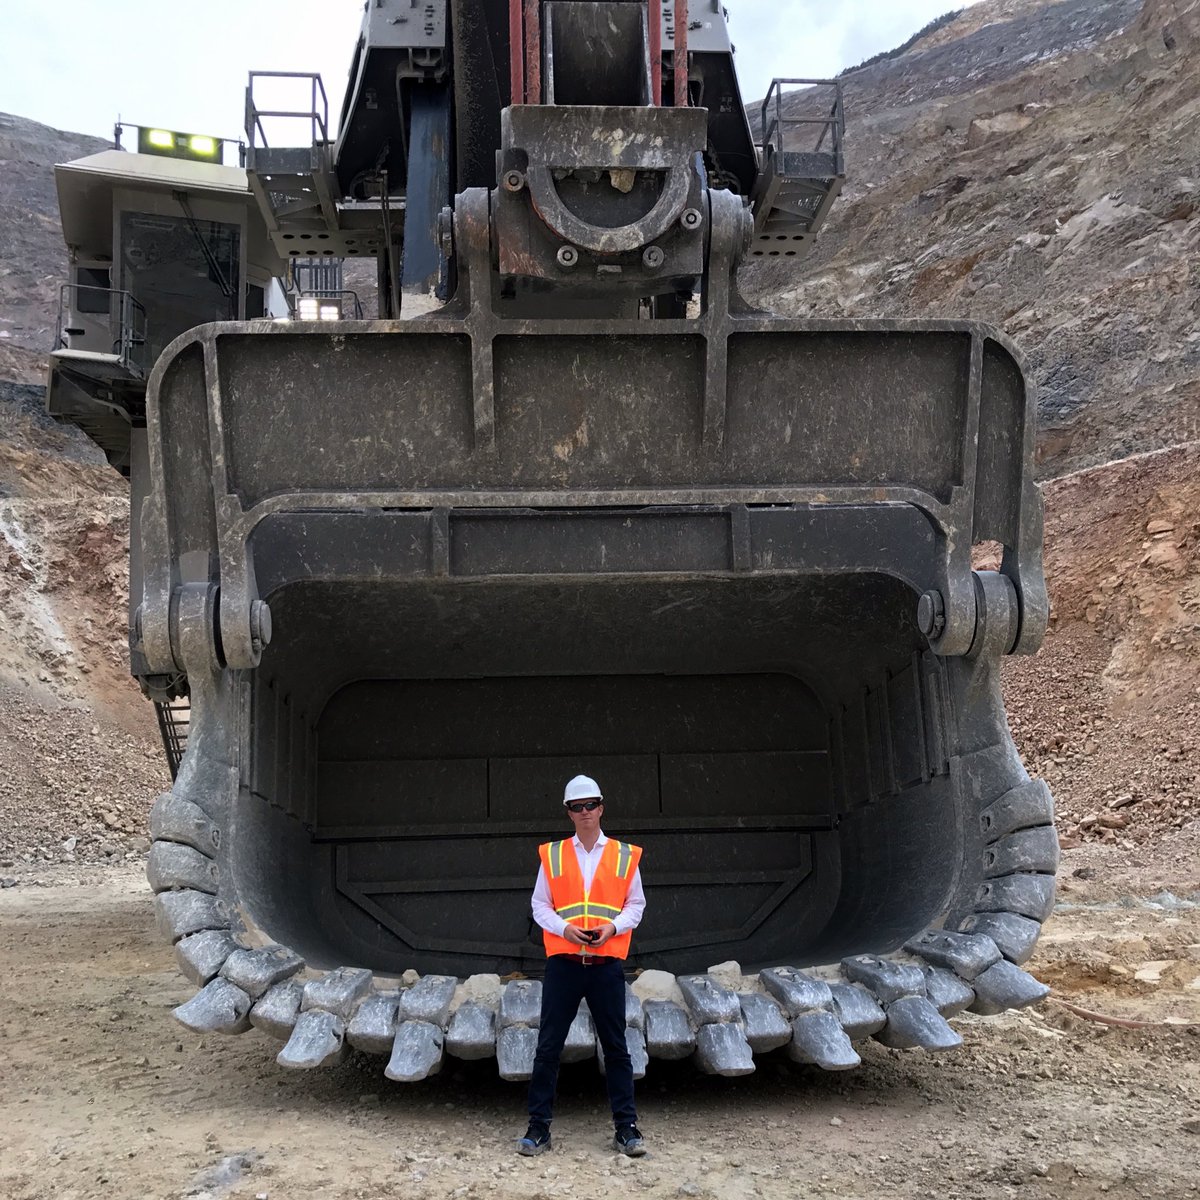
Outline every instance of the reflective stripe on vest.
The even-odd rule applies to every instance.
[[[604,904],[594,901],[587,900],[580,904],[574,904],[555,909],[556,913],[565,920],[569,921],[573,918],[592,914],[610,919],[618,915],[623,910],[619,907]]]
[[[618,842],[618,853],[617,876],[622,879],[627,878],[632,857],[632,852],[633,848],[629,844]]]

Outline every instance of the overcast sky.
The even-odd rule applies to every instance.
[[[109,136],[118,114],[126,121],[235,138],[242,135],[244,86],[249,69],[315,71],[323,75],[335,121],[361,19],[362,0],[207,0],[202,4],[161,0],[0,0],[0,109],[66,130]],[[972,0],[726,0],[744,99],[760,98],[773,76],[826,77],[900,43],[932,18]]]

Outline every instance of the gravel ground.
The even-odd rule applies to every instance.
[[[11,881],[55,863],[114,862],[138,859],[148,850],[148,811],[158,793],[171,785],[160,744],[153,738],[149,705],[147,735],[135,735],[87,709],[43,705],[21,695],[0,691],[0,881]]]
[[[511,1149],[523,1126],[523,1089],[497,1079],[492,1062],[448,1063],[441,1075],[420,1085],[391,1085],[382,1078],[382,1061],[358,1054],[334,1069],[288,1073],[273,1062],[277,1046],[256,1031],[240,1038],[198,1038],[179,1029],[169,1011],[189,994],[155,928],[147,888],[136,870],[57,866],[43,872],[44,887],[21,885],[0,893],[0,953],[6,965],[0,1033],[6,1072],[0,1094],[0,1194],[8,1200],[61,1200],[248,1197],[366,1200],[381,1196],[526,1200],[592,1196],[611,1190],[659,1198],[928,1197],[1190,1197],[1200,1193],[1194,1166],[1200,1146],[1200,1039],[1194,1027],[1163,1022],[1200,1019],[1200,912],[1112,902],[1096,878],[1067,885],[1069,908],[1053,920],[1035,965],[1066,999],[1156,1022],[1148,1029],[1113,1028],[1078,1019],[1056,1003],[999,1018],[958,1018],[965,1046],[943,1057],[864,1045],[862,1069],[833,1075],[767,1057],[751,1077],[728,1080],[699,1075],[688,1065],[653,1062],[639,1092],[641,1122],[652,1152],[635,1163],[611,1152],[600,1080],[590,1062],[563,1070],[552,1154],[520,1160]],[[1134,980],[1144,953],[1167,949],[1178,955],[1155,983]],[[1094,875],[1117,850],[1089,847]],[[1102,953],[1127,973],[1096,971]]]

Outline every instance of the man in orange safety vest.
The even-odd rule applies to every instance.
[[[615,1129],[613,1148],[635,1158],[645,1153],[645,1143],[636,1123],[632,1065],[625,1034],[625,980],[623,963],[629,952],[632,930],[639,924],[646,904],[639,869],[642,848],[606,837],[600,827],[604,801],[597,782],[580,774],[566,785],[563,804],[575,828],[575,837],[539,846],[540,867],[531,902],[533,917],[542,929],[547,958],[543,988],[538,1042],[528,1092],[529,1128],[516,1149],[523,1155],[537,1155],[551,1147],[550,1126],[561,1051],[582,999],[586,999],[604,1055],[607,1086]]]

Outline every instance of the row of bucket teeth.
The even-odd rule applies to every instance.
[[[1049,796],[1044,788],[1023,784],[984,812],[984,835],[997,868],[1028,870],[985,879],[974,911],[957,930],[932,929],[911,940],[897,954],[851,956],[834,965],[804,970],[786,966],[766,968],[741,991],[711,973],[673,977],[657,971],[655,985],[626,989],[626,1039],[637,1077],[644,1075],[649,1058],[694,1060],[701,1071],[733,1077],[754,1071],[754,1056],[785,1048],[793,1060],[831,1070],[847,1070],[861,1062],[853,1044],[869,1037],[896,1049],[947,1050],[962,1043],[947,1019],[966,1010],[986,1015],[1038,1002],[1049,990],[1017,965],[1027,960],[1052,902],[1052,870],[1057,860],[1042,829],[1012,829],[1042,813]],[[541,983],[531,979],[464,989],[466,997],[455,1003],[459,979],[431,974],[402,989],[379,990],[369,969],[344,967],[304,980],[305,961],[284,946],[248,948],[239,944],[219,895],[216,855],[220,832],[197,805],[167,792],[151,811],[152,847],[148,869],[161,931],[173,941],[181,970],[200,990],[174,1013],[189,1030],[238,1034],[254,1027],[285,1043],[276,1060],[285,1067],[312,1068],[341,1059],[349,1047],[388,1057],[385,1075],[394,1081],[415,1082],[439,1071],[445,1055],[467,1060],[495,1057],[500,1075],[511,1081],[530,1077],[540,1017]],[[585,1004],[570,1027],[562,1061],[604,1060]]]
[[[712,975],[684,976],[675,981],[684,1001],[649,997],[644,1003],[627,984],[626,1040],[638,1079],[645,1073],[649,1058],[678,1059],[693,1057],[700,1071],[725,1076],[747,1075],[755,1069],[754,1056],[786,1047],[792,1060],[830,1070],[852,1069],[861,1062],[853,1043],[869,1037],[895,1049],[948,1050],[962,1043],[947,1018],[965,1010],[988,1014],[1037,1002],[1048,990],[1019,967],[1000,958],[981,968],[977,957],[965,969],[977,971],[972,983],[945,966],[921,960],[859,955],[821,972],[829,978],[787,967],[765,968],[758,977],[762,991],[734,991]],[[276,1058],[283,1067],[311,1068],[340,1060],[348,1047],[388,1057],[387,1078],[410,1083],[437,1073],[446,1055],[465,1060],[495,1057],[501,1078],[528,1079],[536,1048],[541,996],[539,980],[512,980],[502,987],[493,1002],[471,998],[453,1006],[459,980],[449,976],[424,976],[405,990],[373,990],[370,971],[344,967],[303,983],[295,978],[300,960],[280,946],[256,950],[234,950],[218,972],[174,1015],[196,1032],[241,1033],[253,1026],[286,1043]],[[583,1004],[569,1031],[562,1058],[567,1063],[603,1056],[590,1014]]]

